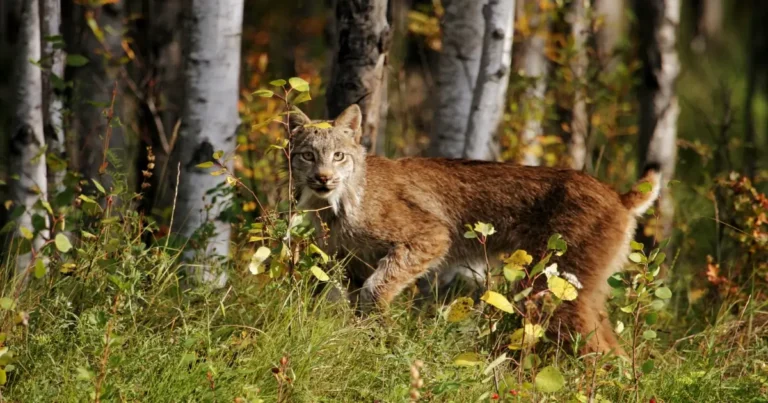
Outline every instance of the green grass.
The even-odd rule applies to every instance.
[[[5,400],[23,402],[77,402],[91,400],[100,381],[101,401],[184,402],[278,401],[311,402],[407,401],[410,381],[409,366],[416,360],[422,360],[423,401],[470,402],[495,389],[483,372],[484,366],[456,367],[452,361],[457,354],[468,351],[483,352],[472,322],[448,323],[440,316],[419,312],[404,298],[387,318],[357,319],[345,304],[312,297],[306,280],[291,282],[281,280],[262,285],[249,274],[235,275],[229,288],[221,290],[181,289],[175,281],[155,281],[171,258],[160,250],[136,248],[122,254],[121,259],[139,261],[139,266],[121,265],[104,270],[125,279],[121,288],[98,273],[34,280],[16,308],[30,310],[29,327],[17,326],[7,340],[17,358],[2,393]],[[755,307],[748,315],[720,313],[718,322],[687,338],[669,315],[659,327],[670,332],[667,338],[637,347],[639,356],[655,358],[656,369],[640,378],[640,401],[693,402],[765,402],[768,390],[768,348],[765,311]],[[595,388],[597,395],[612,402],[636,400],[630,363],[612,359],[613,367],[596,371],[591,359],[575,357],[549,343],[540,345],[542,365],[557,365],[565,376],[566,386],[554,394],[532,394],[519,384],[511,387],[523,393],[513,397],[502,380],[502,397],[512,401],[568,401]],[[513,362],[499,367],[500,378],[531,382],[534,370],[523,370]],[[288,357],[285,373],[290,381],[280,385],[272,369],[279,368],[281,357]],[[105,353],[107,334],[110,348]],[[752,331],[746,330],[752,317]]]

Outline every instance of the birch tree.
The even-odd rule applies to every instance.
[[[625,0],[596,0],[594,3],[594,10],[597,19],[601,21],[599,28],[595,34],[595,42],[598,59],[604,69],[608,70],[612,70],[616,60],[614,53],[617,44],[624,32],[624,22]]]
[[[33,63],[41,59],[40,6],[37,1],[18,0],[14,5],[18,13],[19,31],[15,41],[14,76],[12,81],[14,86],[13,115],[10,144],[10,172],[12,180],[10,186],[11,197],[16,207],[25,209],[24,213],[17,219],[16,232],[20,237],[30,240],[34,249],[39,249],[48,237],[48,220],[45,211],[36,211],[36,203],[47,198],[46,160],[44,152],[45,141],[43,132],[42,77],[41,69]],[[31,255],[28,253],[18,256],[16,269],[18,274],[22,273],[30,262]],[[44,220],[34,219],[35,214]]]
[[[480,66],[476,85],[474,89],[472,107],[467,128],[463,155],[465,158],[486,160],[492,159],[494,152],[493,137],[501,121],[506,100],[506,96],[509,78],[514,27],[515,0],[490,0],[483,8],[483,14],[485,21],[485,29]]]
[[[525,107],[525,114],[526,118],[523,131],[520,136],[523,149],[522,164],[533,166],[540,165],[540,152],[537,148],[538,139],[543,133],[542,123],[544,112],[544,100],[547,89],[547,76],[549,72],[549,63],[545,53],[545,49],[550,20],[541,7],[541,3],[537,0],[517,1],[518,7],[518,18],[526,18],[530,31],[515,52],[518,56],[516,69],[520,71],[527,77],[531,79],[532,83],[521,97],[521,102]]]
[[[328,116],[335,117],[352,104],[357,103],[361,108],[363,116],[363,143],[370,152],[375,152],[377,135],[384,124],[381,113],[387,102],[386,97],[387,84],[386,75],[387,56],[390,44],[391,33],[387,15],[388,0],[336,0],[335,17],[335,54],[332,65],[331,76],[327,94]]]
[[[441,26],[442,32],[442,50],[439,56],[436,83],[436,108],[433,121],[430,146],[428,155],[456,158],[463,157],[474,92],[481,63],[485,25],[482,9],[485,1],[473,0],[445,0],[443,4],[445,10]]]
[[[61,0],[40,0],[40,5],[42,16],[41,32],[43,40],[42,57],[42,63],[44,67],[42,79],[43,87],[42,94],[44,133],[48,148],[48,182],[51,193],[57,193],[64,190],[63,180],[66,172],[66,145],[63,121],[63,103],[56,87],[56,82],[63,82],[64,77],[65,55],[61,40]]]
[[[587,150],[586,141],[588,133],[588,116],[585,87],[588,62],[586,48],[589,31],[589,22],[587,18],[587,13],[590,7],[590,0],[573,0],[570,12],[570,24],[575,52],[570,62],[570,68],[573,76],[574,96],[570,126],[570,132],[567,143],[567,148],[571,169],[580,170],[584,168],[587,158]]]
[[[634,0],[634,7],[637,18],[640,41],[639,46],[642,63],[642,82],[639,90],[640,108],[639,141],[640,161],[645,165],[657,165],[661,168],[663,182],[659,206],[661,221],[657,236],[668,237],[672,230],[674,207],[667,184],[674,175],[677,149],[676,143],[679,109],[675,86],[680,68],[680,64],[676,50],[677,32],[680,19],[681,0]]]
[[[173,229],[183,237],[192,238],[203,226],[212,225],[212,235],[205,240],[206,244],[198,245],[206,257],[227,256],[229,252],[231,228],[221,215],[222,211],[231,201],[231,194],[226,193],[213,201],[207,192],[215,188],[225,186],[226,175],[212,176],[208,170],[197,165],[211,160],[215,151],[223,151],[224,155],[232,155],[236,144],[236,130],[239,124],[237,103],[238,99],[241,35],[244,6],[244,0],[192,0],[188,12],[189,18],[186,30],[185,99],[183,109],[178,152],[181,158],[181,168],[177,203],[173,220]],[[202,269],[190,271],[193,276],[215,286],[223,286],[227,280],[226,273],[215,273],[210,264],[206,263]],[[191,257],[192,251],[185,255]]]

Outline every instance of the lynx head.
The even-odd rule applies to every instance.
[[[304,204],[312,199],[325,200],[337,214],[341,205],[347,202],[360,202],[361,181],[364,176],[365,152],[360,143],[362,116],[360,108],[356,105],[351,105],[331,123],[313,122],[297,108],[290,114],[290,123],[292,130],[292,139],[291,164],[293,180],[299,195],[299,203]]]

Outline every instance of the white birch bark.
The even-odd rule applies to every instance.
[[[202,226],[210,222],[214,228],[214,234],[205,245],[199,245],[206,257],[227,257],[229,253],[231,228],[230,224],[221,220],[220,213],[230,202],[230,198],[220,197],[213,203],[207,191],[221,185],[225,180],[226,175],[212,176],[209,169],[196,168],[197,164],[211,160],[214,152],[218,150],[231,155],[236,146],[236,130],[239,124],[238,105],[241,33],[244,7],[244,0],[192,0],[189,10],[185,74],[185,98],[178,150],[182,159],[174,226],[175,230],[185,237],[191,237]],[[216,286],[223,286],[227,280],[226,273],[215,273],[210,263],[203,263],[202,268],[190,270],[193,277]],[[211,204],[211,210],[206,210],[206,204]],[[191,251],[185,255],[189,257],[195,252]]]
[[[617,44],[624,33],[624,26],[625,0],[596,0],[594,6],[595,16],[603,22],[595,34],[595,39],[599,63],[606,69],[611,71],[617,59],[613,55]]]
[[[48,181],[50,192],[54,194],[64,190],[63,180],[66,173],[66,153],[66,143],[63,122],[63,103],[61,98],[57,93],[54,87],[54,79],[64,80],[65,54],[62,46],[54,46],[58,43],[52,38],[61,36],[61,0],[40,0],[40,9],[42,16],[41,32],[43,40],[42,45],[42,62],[45,67],[43,71],[43,93],[42,91],[44,131],[48,147],[48,154],[53,155],[53,159],[57,160],[55,165],[48,159]]]
[[[327,105],[329,118],[334,118],[352,104],[359,104],[363,115],[363,145],[372,153],[376,152],[377,137],[383,124],[382,113],[386,114],[387,91],[386,68],[391,33],[387,16],[387,0],[336,0],[335,26],[336,30],[336,51],[332,66],[330,82],[327,95]]]
[[[12,178],[10,188],[12,199],[15,205],[25,207],[25,212],[17,220],[16,235],[23,236],[22,228],[29,232],[33,232],[33,215],[38,214],[44,217],[48,228],[47,214],[42,210],[36,210],[34,206],[38,200],[47,198],[46,158],[43,152],[44,144],[42,98],[42,70],[31,62],[41,60],[40,10],[38,1],[17,0],[16,6],[19,11],[20,31],[15,44],[14,73],[13,83],[14,87],[13,116],[10,150],[10,173]],[[25,254],[18,257],[16,263],[17,274],[21,274],[30,262],[31,254]],[[32,241],[33,249],[39,249],[48,237],[48,230],[44,228]]]
[[[480,67],[476,84],[474,90],[472,106],[468,123],[463,156],[470,159],[487,160],[492,159],[494,154],[493,137],[498,128],[503,116],[511,64],[511,57],[514,27],[515,0],[490,0],[483,8],[483,14],[485,21],[485,30]]]
[[[518,18],[526,17],[531,30],[530,34],[515,51],[519,56],[517,70],[533,80],[533,84],[521,95],[521,102],[526,108],[526,121],[520,137],[523,151],[521,164],[532,166],[540,166],[541,156],[541,148],[537,147],[540,137],[543,133],[544,102],[547,89],[547,78],[549,70],[549,62],[545,53],[545,49],[550,20],[541,9],[539,0],[529,0],[525,1],[518,1]]]
[[[662,173],[662,191],[659,203],[659,210],[661,217],[660,233],[657,237],[668,237],[672,231],[674,205],[667,184],[674,175],[677,149],[676,144],[678,117],[680,111],[675,86],[680,69],[680,64],[676,48],[677,32],[680,20],[681,0],[644,0],[635,3],[640,31],[640,47],[643,64],[642,76],[644,81],[641,87],[640,98],[640,160],[646,165],[658,165]]]
[[[588,115],[585,90],[588,61],[586,50],[586,44],[588,37],[588,28],[587,11],[590,6],[589,0],[574,0],[571,6],[571,33],[574,40],[574,45],[576,52],[571,61],[571,70],[573,75],[574,97],[570,126],[571,132],[567,144],[567,148],[570,161],[570,168],[578,170],[583,169],[586,163],[587,156],[586,141],[588,129]]]
[[[436,89],[437,104],[433,120],[430,146],[428,152],[430,156],[458,158],[463,156],[465,147],[467,130],[482,54],[485,23],[481,9],[487,0],[445,0],[443,5],[445,12],[441,26],[443,35],[442,40],[442,49],[438,62],[438,70],[436,78]]]

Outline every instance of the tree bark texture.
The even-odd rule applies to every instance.
[[[60,92],[56,87],[55,82],[63,82],[64,78],[65,58],[63,43],[53,39],[61,35],[62,16],[61,11],[61,0],[40,0],[40,8],[42,16],[41,32],[42,36],[42,64],[45,68],[43,72],[43,90],[42,94],[43,110],[44,132],[48,147],[48,178],[49,190],[53,194],[64,190],[63,180],[66,173],[66,147],[65,130],[63,122],[63,103]]]
[[[487,160],[493,159],[495,152],[494,141],[493,137],[498,128],[503,116],[509,79],[514,28],[515,0],[489,0],[482,10],[485,21],[485,30],[480,67],[476,84],[474,90],[472,106],[466,133],[463,156],[470,159]]]
[[[207,241],[206,245],[197,245],[204,250],[206,256],[229,256],[231,227],[220,215],[231,201],[231,196],[218,196],[214,202],[207,192],[223,185],[227,175],[212,176],[208,170],[195,167],[200,163],[212,160],[213,153],[219,149],[226,155],[232,155],[236,145],[236,131],[239,124],[238,107],[241,35],[244,6],[243,0],[192,0],[186,32],[185,99],[183,110],[178,151],[182,160],[173,230],[189,239],[205,224],[213,225],[213,234]],[[228,279],[225,273],[214,273],[210,266],[206,267],[192,274],[199,279],[217,286],[223,286]],[[191,251],[185,255],[191,257]]]
[[[598,59],[603,68],[611,71],[617,60],[614,55],[617,44],[624,34],[625,28],[625,0],[596,0],[594,3],[594,10],[596,17],[603,22],[595,34],[595,41]]]
[[[680,65],[676,49],[677,31],[679,25],[681,4],[680,0],[635,0],[635,11],[637,16],[642,66],[642,83],[639,90],[640,104],[639,147],[641,164],[647,165],[658,165],[662,173],[662,189],[659,203],[660,225],[656,234],[657,238],[665,238],[671,235],[673,226],[674,206],[667,184],[674,175],[677,149],[676,143],[679,109],[675,86],[680,69]]]
[[[122,82],[120,75],[123,68],[121,59],[125,56],[122,43],[124,0],[120,0],[100,6],[76,5],[71,7],[73,24],[68,28],[67,44],[71,45],[72,53],[81,55],[88,59],[88,64],[71,68],[71,79],[76,84],[72,104],[72,128],[78,137],[78,147],[73,148],[73,160],[79,170],[85,177],[100,180],[103,185],[108,188],[112,185],[112,179],[107,173],[108,163],[107,152],[112,153],[124,163],[128,163],[126,151],[127,144],[122,127],[113,120],[111,133],[108,134],[108,120],[104,111],[110,109],[115,82]],[[126,100],[122,90],[122,86],[118,84],[114,110],[115,116],[120,116]]]
[[[463,156],[470,113],[472,108],[473,96],[481,63],[485,25],[482,10],[485,1],[473,0],[445,0],[443,4],[445,12],[441,25],[442,33],[442,48],[438,61],[438,69],[436,79],[436,89],[437,105],[434,114],[430,146],[427,153],[432,156],[459,158]]]
[[[521,104],[524,105],[526,120],[523,131],[520,136],[523,152],[521,161],[524,165],[535,166],[540,165],[541,155],[541,148],[537,147],[540,137],[543,133],[543,121],[545,109],[545,97],[547,89],[547,78],[549,71],[549,62],[545,53],[545,49],[550,20],[541,9],[539,0],[517,1],[518,7],[518,15],[527,19],[530,29],[530,33],[522,42],[515,52],[518,56],[516,69],[523,72],[525,76],[531,78],[533,82],[521,97]]]
[[[45,226],[32,241],[32,248],[39,249],[48,237],[48,224],[47,213],[43,210],[36,211],[35,205],[39,199],[46,200],[47,191],[46,159],[43,151],[45,144],[43,125],[43,102],[42,97],[43,89],[41,68],[32,63],[41,59],[40,8],[37,1],[16,0],[15,9],[18,13],[19,33],[15,42],[14,74],[13,81],[14,87],[13,113],[10,150],[11,197],[15,206],[24,208],[25,212],[17,219],[16,234],[23,237],[25,231],[33,232],[33,215],[37,214],[45,218]],[[17,258],[16,273],[22,273],[30,262],[31,254],[24,254]]]
[[[363,114],[363,145],[372,153],[376,151],[376,139],[380,128],[384,123],[381,118],[382,103],[385,103],[387,54],[389,49],[391,32],[387,16],[388,0],[336,0],[335,18],[336,32],[336,48],[327,95],[327,106],[329,118],[334,118],[351,104],[359,104]]]
[[[567,143],[570,168],[580,170],[584,168],[587,160],[587,147],[586,142],[588,134],[588,116],[586,96],[586,76],[589,63],[586,48],[589,32],[589,22],[587,18],[587,13],[590,7],[590,0],[573,0],[571,7],[571,32],[574,42],[575,53],[571,60],[570,67],[573,75],[574,97],[570,126],[571,131]]]

